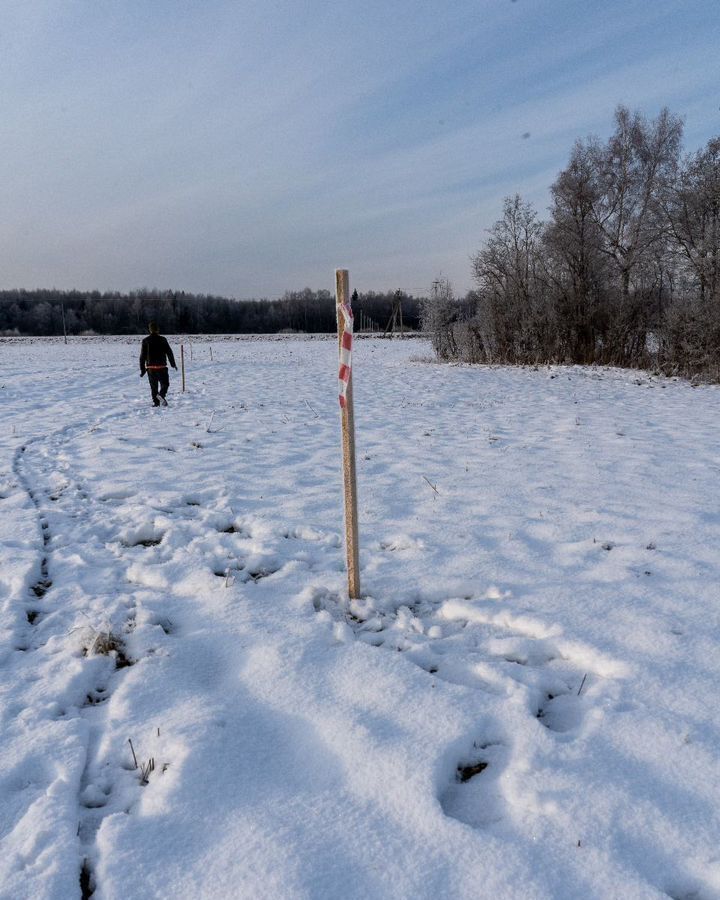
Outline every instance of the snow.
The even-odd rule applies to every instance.
[[[633,372],[584,368],[516,369],[436,365],[425,341],[358,340],[353,355],[363,598],[348,601],[344,566],[336,340],[185,339],[188,391],[172,372],[169,408],[154,409],[136,368],[139,339],[0,340],[0,729],[0,898],[79,898],[82,866],[98,900],[163,897],[262,898],[720,898],[719,554],[720,391]]]

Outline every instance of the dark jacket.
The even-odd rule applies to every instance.
[[[172,368],[176,368],[175,360],[171,349],[165,337],[154,332],[143,339],[139,361],[141,373],[143,373],[149,368],[167,368],[168,359]]]

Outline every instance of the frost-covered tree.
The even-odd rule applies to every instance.
[[[453,327],[458,317],[458,309],[452,285],[449,279],[441,275],[433,282],[430,297],[423,301],[421,305],[421,318],[422,330],[429,335],[434,349],[440,359],[450,359],[457,356],[457,347]]]
[[[594,157],[581,142],[577,142],[572,152],[568,166],[561,172],[551,188],[552,201],[551,218],[544,236],[549,271],[555,294],[555,309],[561,357],[578,362],[594,362],[607,320],[605,302],[608,291],[608,264],[603,252],[603,235],[594,217],[594,208],[598,198]]]
[[[604,145],[594,138],[582,146],[594,169],[594,182],[592,190],[592,213],[595,224],[603,236],[602,248],[616,266],[623,298],[630,297],[633,277],[642,264],[652,258],[652,251],[662,239],[667,226],[662,212],[661,198],[667,186],[674,179],[680,152],[683,126],[680,118],[663,109],[656,119],[648,120],[639,112],[631,113],[625,106],[618,106],[615,115],[615,131]]]
[[[701,150],[685,158],[679,168],[677,176],[668,186],[663,196],[664,208],[674,241],[687,271],[697,286],[700,301],[709,300],[720,303],[720,137],[715,137]]]
[[[669,249],[674,251],[676,267],[673,273],[677,286],[665,308],[660,331],[660,361],[666,369],[691,373],[711,373],[717,378],[720,374],[720,137],[709,141],[705,148],[685,158],[678,169],[677,177],[665,193],[664,206],[670,229]]]
[[[477,305],[473,323],[476,335],[487,361],[529,362],[545,355],[551,311],[547,295],[547,281],[542,252],[543,226],[532,206],[516,195],[505,200],[503,215],[489,230],[489,235],[484,245],[471,261],[477,286]]]

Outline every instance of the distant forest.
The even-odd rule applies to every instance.
[[[336,330],[335,298],[328,290],[314,291],[308,289],[286,292],[282,298],[273,300],[237,300],[216,296],[144,289],[127,294],[71,291],[60,291],[52,289],[0,291],[0,336],[40,336],[63,335],[63,315],[68,335],[98,334],[102,335],[137,334],[146,332],[148,321],[156,320],[164,334],[214,334],[299,332],[328,333]],[[391,317],[394,300],[400,296],[404,328],[419,329],[421,300],[399,291],[386,292],[353,293],[353,307],[357,330],[384,330]]]
[[[664,109],[654,121],[621,106],[616,110],[614,131],[606,142],[594,137],[575,142],[568,163],[552,185],[548,221],[542,221],[532,205],[517,195],[506,199],[502,213],[472,261],[476,290],[459,300],[446,279],[438,279],[424,311],[424,323],[440,358],[489,363],[593,363],[647,368],[720,380],[720,136],[693,153],[682,154],[683,120]]]

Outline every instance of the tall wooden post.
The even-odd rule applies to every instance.
[[[345,536],[348,577],[348,592],[351,599],[360,598],[360,577],[356,474],[353,393],[352,368],[351,370],[346,395],[346,402],[341,408],[341,422],[344,492],[345,528]],[[338,269],[336,273],[336,306],[339,347],[341,347],[345,326],[345,320],[341,307],[345,304],[350,305],[349,280],[348,270]]]
[[[185,345],[181,344],[181,365],[182,387],[182,392],[185,392],[185,367],[184,350],[184,346]]]

